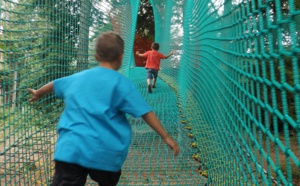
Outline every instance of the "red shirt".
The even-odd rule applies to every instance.
[[[148,51],[142,55],[145,57],[147,57],[146,65],[145,68],[150,68],[154,69],[159,70],[160,65],[160,61],[161,59],[165,59],[167,57],[165,56],[161,53],[155,50],[150,50],[152,51]]]

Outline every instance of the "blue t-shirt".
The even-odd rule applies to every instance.
[[[151,111],[150,107],[145,101],[133,83],[126,77],[116,71],[109,69],[100,67],[96,67],[60,79],[54,80],[54,92],[57,97],[64,100],[65,108],[60,118],[57,128],[59,135],[56,144],[54,159],[60,161],[77,164],[87,168],[110,171],[119,171],[125,161],[131,141],[131,127],[126,118],[126,113],[133,115],[135,117],[139,117]]]

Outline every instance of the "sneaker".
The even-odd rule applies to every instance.
[[[152,88],[156,88],[156,86],[154,85],[152,85]]]
[[[148,92],[151,93],[152,93],[152,90],[150,85],[148,85]]]

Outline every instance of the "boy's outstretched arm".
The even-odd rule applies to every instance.
[[[29,99],[30,102],[35,101],[47,94],[52,92],[53,90],[53,82],[51,82],[43,86],[37,90],[31,89],[29,87],[28,91],[32,94],[32,98]]]
[[[148,125],[154,129],[161,137],[170,148],[173,149],[175,157],[176,156],[177,156],[180,150],[180,149],[177,143],[170,137],[161,124],[159,120],[156,116],[154,112],[151,111],[142,116],[142,117]]]
[[[169,58],[174,52],[174,50],[172,50],[166,57],[165,59]]]
[[[140,57],[144,57],[143,54],[139,53],[139,50],[138,52],[137,50],[136,55]]]

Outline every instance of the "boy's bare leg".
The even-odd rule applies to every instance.
[[[148,92],[151,93],[152,93],[151,84],[151,79],[149,78],[147,78],[147,84]]]
[[[156,78],[154,78],[153,81],[152,88],[155,88],[156,82]]]
[[[151,83],[151,79],[149,78],[147,78],[147,85],[149,86]]]

